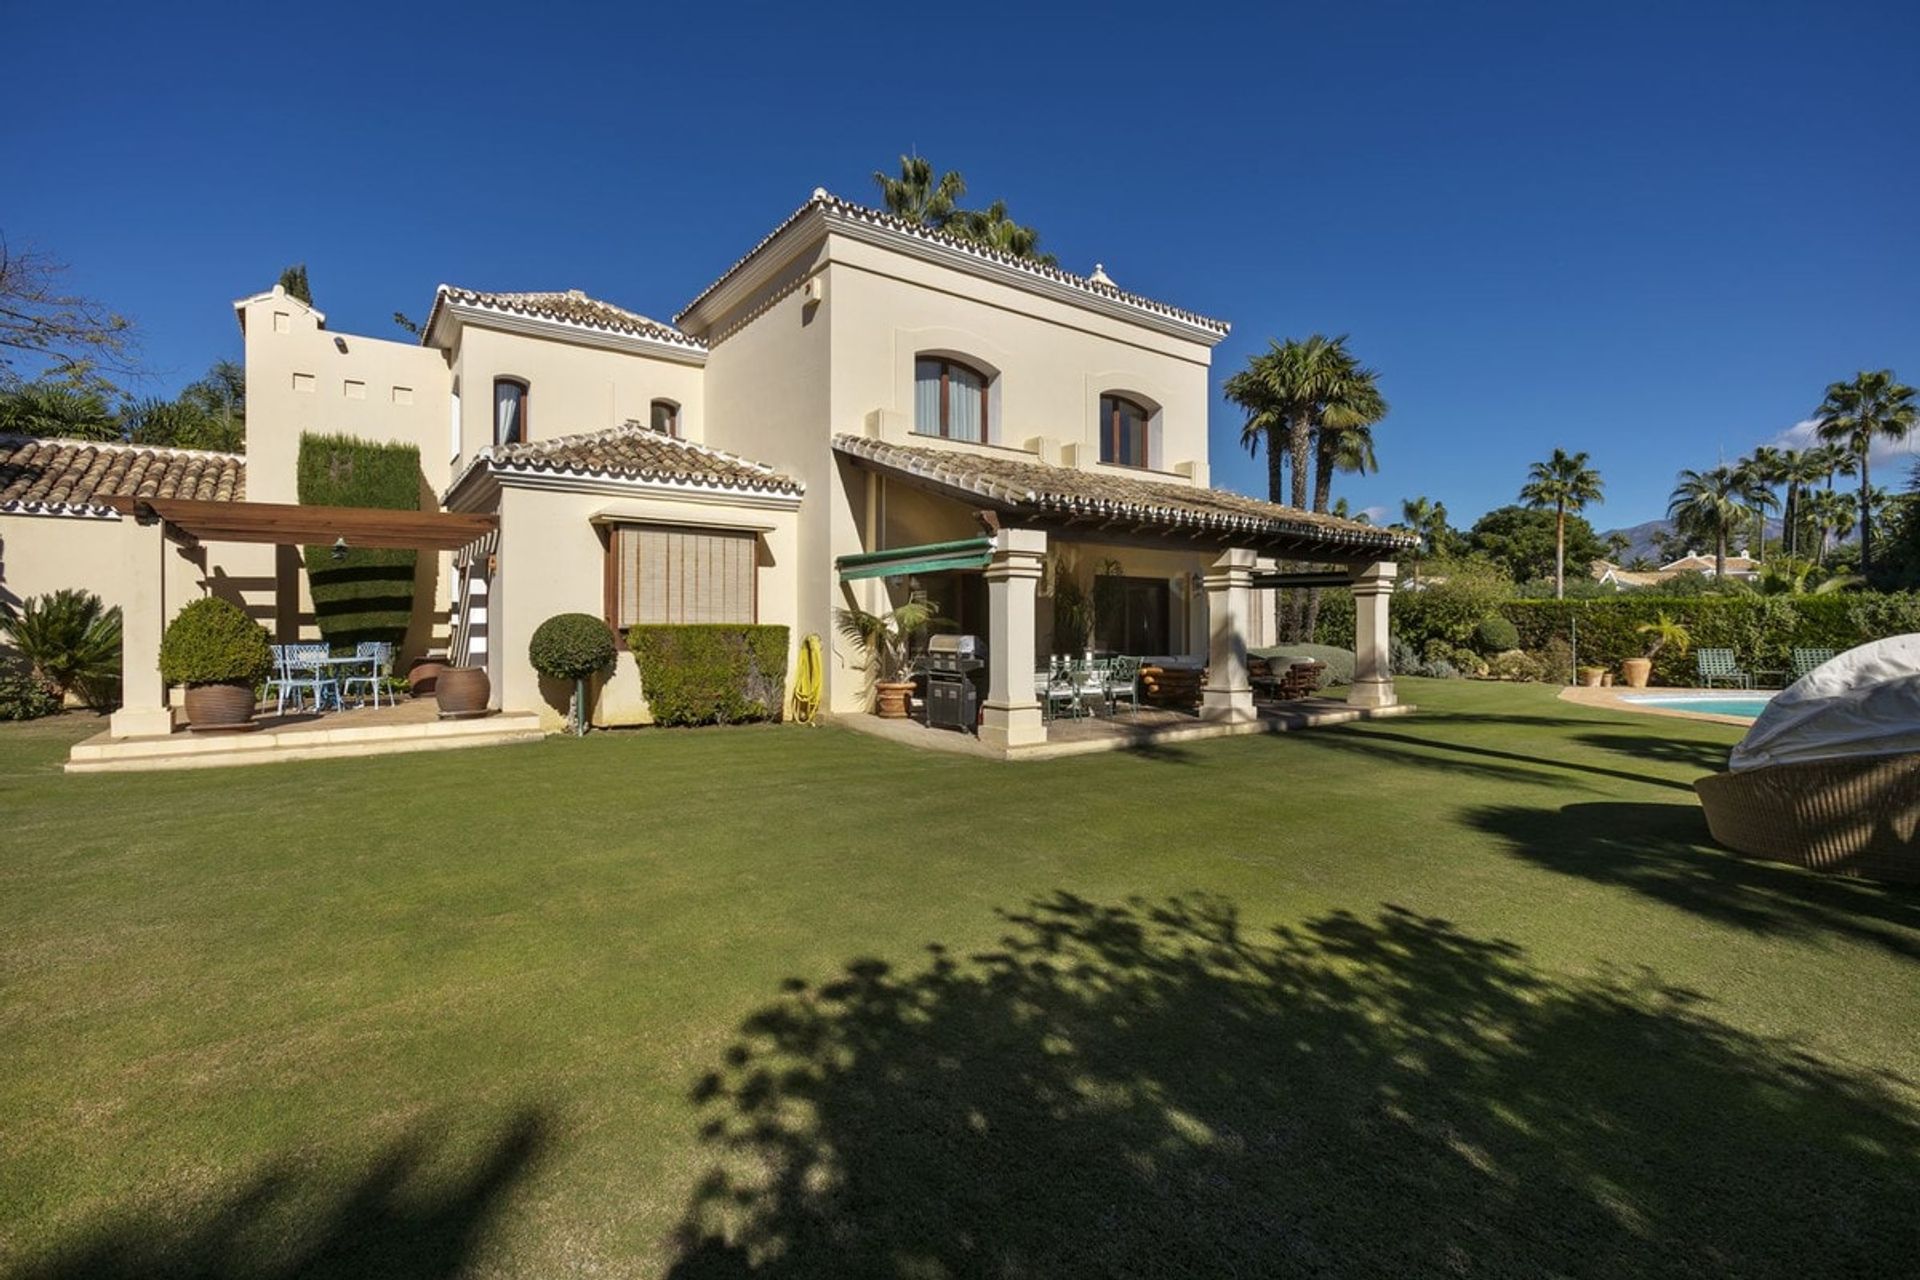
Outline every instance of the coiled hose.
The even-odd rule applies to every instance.
[[[822,696],[823,670],[822,638],[817,634],[808,634],[803,640],[798,657],[791,697],[791,720],[803,724],[816,724]]]

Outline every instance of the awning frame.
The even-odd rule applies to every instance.
[[[836,558],[835,565],[842,582],[864,579],[902,577],[914,574],[957,571],[977,571],[985,568],[992,558],[993,539],[981,537],[844,555]]]

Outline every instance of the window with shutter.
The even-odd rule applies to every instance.
[[[637,624],[750,623],[757,621],[757,536],[754,532],[657,525],[614,525],[609,530],[606,608],[609,622],[620,631]]]

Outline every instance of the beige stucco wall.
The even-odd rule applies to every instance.
[[[489,672],[498,709],[539,713],[546,728],[562,727],[571,688],[541,680],[527,659],[533,631],[549,617],[566,611],[604,616],[605,535],[596,520],[676,524],[755,530],[759,535],[758,622],[790,627],[789,670],[798,641],[795,623],[799,576],[798,512],[789,504],[772,505],[661,495],[564,492],[506,486],[497,491],[501,533],[497,571],[489,587]],[[643,690],[631,653],[621,653],[613,676],[595,683],[594,722],[605,727],[648,723]]]
[[[491,329],[471,320],[460,324],[451,362],[459,394],[460,446],[455,468],[494,441],[493,385],[496,378],[515,378],[528,383],[528,424],[532,441],[602,430],[633,420],[647,424],[654,400],[669,400],[679,405],[681,438],[702,441],[705,419],[704,379],[699,363]],[[444,440],[438,451],[449,452]]]
[[[298,446],[303,433],[345,434],[374,442],[411,444],[419,448],[423,480],[422,507],[431,511],[451,478],[448,454],[451,379],[444,353],[414,344],[328,331],[321,313],[276,289],[236,304],[244,331],[248,408],[247,439],[247,499],[256,502],[297,503]],[[448,554],[421,553],[416,585],[416,623],[409,635],[409,653],[445,647],[452,565]],[[284,607],[270,624],[282,640],[316,637],[306,576],[293,556],[281,555],[276,572],[273,548],[263,548],[269,573],[277,573],[282,604],[297,602],[297,620]]]
[[[165,613],[168,620],[189,601],[213,593],[241,605],[257,618],[270,624],[274,603],[273,547],[254,545],[217,545],[191,550],[169,543],[157,564],[129,534],[131,523],[119,518],[14,514],[0,514],[0,599],[10,604],[65,588],[84,589],[98,595],[106,606],[128,609],[134,597],[133,581],[163,572]],[[157,663],[158,654],[129,654],[125,660]]]

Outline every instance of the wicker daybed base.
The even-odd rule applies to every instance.
[[[1920,827],[1920,752],[1898,755],[1796,763],[1711,775],[1695,782],[1714,839],[1740,853],[1799,865],[1824,872],[1885,881],[1920,883],[1920,849],[1915,836]]]

